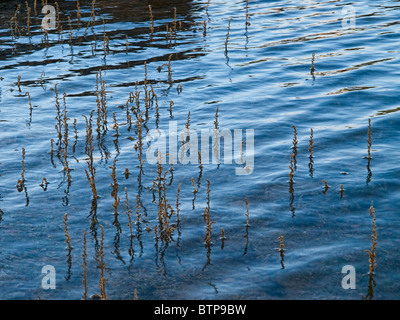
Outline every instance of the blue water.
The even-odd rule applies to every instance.
[[[40,27],[43,16],[39,0],[35,15],[32,1],[28,1],[31,10],[30,37],[27,28],[27,11],[24,1],[17,16],[18,30],[10,31],[10,24],[17,1],[2,2],[0,6],[0,267],[0,299],[81,299],[83,294],[83,233],[87,232],[87,274],[88,298],[100,294],[98,257],[102,225],[104,229],[104,257],[107,299],[133,299],[135,288],[140,299],[397,299],[399,290],[399,164],[400,153],[398,134],[400,123],[398,98],[399,66],[399,1],[247,1],[182,1],[96,1],[96,21],[85,30],[90,19],[91,1],[80,1],[80,22],[77,18],[77,1],[59,1],[61,30],[50,30],[47,41]],[[158,223],[158,192],[150,190],[157,178],[157,166],[145,162],[141,179],[136,149],[135,115],[131,110],[132,130],[127,129],[126,103],[137,82],[143,111],[145,85],[151,84],[158,99],[159,117],[154,103],[149,109],[145,131],[157,128],[167,133],[171,121],[177,121],[179,131],[184,128],[190,110],[190,129],[213,129],[217,107],[219,130],[254,129],[254,168],[250,175],[236,175],[237,164],[204,164],[201,176],[198,164],[174,164],[173,179],[167,172],[166,195],[174,211],[178,186],[182,182],[180,196],[180,234],[176,228],[169,244],[155,239],[154,228]],[[56,101],[54,88],[56,84],[62,112],[65,91],[69,131],[67,155],[71,178],[69,187],[62,156],[57,158]],[[87,166],[85,118],[95,109],[93,116],[95,178],[98,195],[96,221],[91,214],[92,194],[85,172]],[[108,130],[101,140],[97,139],[96,75],[100,68],[106,83]],[[372,282],[368,272],[373,222],[369,209],[372,205],[375,209],[377,231],[376,266]],[[114,226],[111,168],[115,159],[120,201],[118,209],[121,232]],[[125,206],[125,186],[128,190],[132,219],[136,222],[136,195],[140,196],[140,229],[134,224],[131,238]],[[356,269],[356,289],[343,290],[341,269],[350,264]],[[42,268],[50,264],[56,269],[56,290],[44,290]],[[210,183],[211,246],[205,246],[206,226],[203,215],[207,202],[207,179]],[[342,25],[342,10],[347,4],[355,9],[354,25],[349,29]],[[292,126],[296,128],[298,141],[292,190],[289,177],[294,132]],[[20,192],[16,186],[22,171],[22,147],[25,151],[25,189]],[[72,248],[69,256],[63,221],[65,212],[68,216],[68,231]],[[371,123],[371,160],[367,160],[369,119]],[[309,143],[312,128],[314,145],[312,162],[310,167]],[[148,4],[152,5],[154,32],[151,36]],[[113,111],[119,124],[119,138],[114,137]],[[284,260],[279,251],[279,236],[284,236]],[[44,176],[49,183],[46,192],[40,185]],[[109,53],[104,45],[104,29],[109,41]],[[168,75],[168,59],[171,54],[171,84]],[[246,228],[246,199],[249,207],[249,224]],[[221,246],[221,227],[227,238]],[[51,157],[51,138],[54,142],[53,164]],[[25,93],[30,92],[32,113]],[[173,213],[169,222],[176,226],[176,217]],[[124,174],[126,167],[131,173],[127,180]],[[75,119],[78,135],[76,139],[73,124]],[[174,28],[174,6],[176,10],[176,32]],[[325,193],[323,179],[330,187]],[[197,192],[193,194],[192,176]],[[174,102],[171,119],[170,101]],[[164,173],[171,165],[163,164]],[[71,21],[71,42],[68,17]]]

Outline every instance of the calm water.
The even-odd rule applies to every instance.
[[[112,299],[133,299],[135,288],[139,299],[383,299],[397,299],[400,286],[399,149],[400,106],[398,102],[399,64],[399,1],[260,1],[177,1],[95,1],[95,24],[91,23],[91,1],[80,1],[79,16],[76,1],[59,1],[61,29],[49,31],[47,39],[40,28],[43,17],[41,3],[28,2],[31,9],[29,35],[27,27],[27,9],[24,1],[13,20],[17,1],[0,2],[0,299],[80,299],[83,294],[83,234],[87,232],[87,275],[88,297],[99,294],[101,230],[104,226],[104,257],[107,298]],[[171,121],[176,121],[179,131],[184,128],[190,110],[190,129],[213,129],[217,107],[219,130],[254,129],[254,170],[248,175],[236,175],[235,169],[244,165],[204,163],[202,172],[197,164],[174,164],[173,175],[166,173],[166,198],[174,211],[169,220],[171,226],[177,226],[176,197],[180,182],[180,226],[173,231],[171,243],[155,238],[154,227],[158,225],[159,193],[151,189],[157,178],[157,166],[146,161],[141,175],[135,145],[138,139],[134,100],[128,101],[128,110],[133,126],[128,126],[126,104],[137,81],[141,112],[145,110],[145,92],[151,85],[158,101],[150,103],[143,133],[158,128],[167,132]],[[92,193],[87,178],[86,121],[93,109],[93,120],[95,181],[98,194],[97,211],[93,211]],[[97,136],[96,76],[100,68],[105,85],[108,131]],[[64,169],[63,144],[57,134],[56,83],[61,113],[64,109],[64,91],[68,122],[67,164],[71,170],[69,179]],[[368,211],[371,205],[375,207],[377,240],[376,257],[377,265],[372,282],[368,274],[373,220]],[[116,225],[113,205],[111,167],[115,159],[120,201],[117,215],[121,230]],[[353,265],[356,271],[356,290],[344,290],[341,285],[344,265]],[[53,265],[56,271],[56,290],[45,290],[41,287],[44,265]],[[210,183],[211,245],[204,245],[207,228],[203,215],[207,202],[207,179]],[[342,25],[342,7],[352,4],[356,10],[355,27],[346,29]],[[131,237],[125,205],[125,186],[128,191],[132,220],[136,221],[136,198],[139,194],[139,226],[134,223]],[[289,179],[294,130],[296,126],[298,143],[293,166],[293,184]],[[71,251],[65,241],[63,216],[67,213]],[[22,147],[25,151],[24,186],[18,190],[17,184],[22,172]],[[371,119],[372,159],[368,162],[368,119]],[[311,128],[314,142],[312,161],[309,150]],[[112,116],[114,112],[119,129],[117,138]],[[246,198],[248,199],[249,224],[246,228]],[[154,17],[152,33],[148,4]],[[280,235],[284,243],[283,258],[280,252]],[[40,186],[44,176],[48,182],[47,188]],[[227,240],[220,241],[222,227]],[[144,142],[144,153],[152,142]],[[171,166],[162,164],[164,174]],[[323,179],[330,187],[325,193]],[[54,142],[53,156],[51,152],[51,138]],[[72,124],[75,118],[77,138]],[[170,101],[174,102],[171,119]],[[192,176],[197,193],[193,193]]]

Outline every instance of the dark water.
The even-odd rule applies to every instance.
[[[30,37],[27,28],[27,10],[24,2],[9,28],[18,1],[0,2],[0,299],[80,299],[83,294],[83,234],[87,232],[87,274],[88,296],[99,294],[101,225],[104,229],[104,272],[107,299],[133,299],[135,288],[140,299],[396,299],[400,288],[399,219],[399,92],[399,1],[248,1],[194,1],[96,1],[94,25],[90,23],[91,1],[80,1],[80,18],[78,22],[76,1],[59,1],[61,29],[50,31],[47,39],[40,27],[43,16],[40,0],[34,13],[34,2],[30,1]],[[179,131],[184,128],[190,110],[190,128],[198,132],[202,129],[213,129],[217,107],[219,130],[254,129],[254,170],[247,175],[236,175],[237,164],[204,164],[201,172],[198,164],[175,164],[173,174],[166,173],[166,196],[174,211],[169,220],[172,226],[177,226],[175,201],[180,182],[180,227],[173,230],[172,241],[155,240],[154,227],[158,225],[159,193],[150,189],[157,178],[157,166],[146,162],[141,175],[136,147],[138,137],[134,102],[128,102],[128,113],[132,118],[132,129],[128,126],[126,104],[137,80],[140,97],[140,111],[145,111],[145,92],[152,85],[158,104],[150,103],[143,133],[158,128],[167,132],[171,121],[177,121]],[[93,109],[93,120],[95,181],[98,194],[97,211],[93,211],[92,193],[87,178],[86,121]],[[62,148],[56,129],[56,83],[61,114],[64,110],[63,95],[64,91],[69,127],[67,156],[70,178],[66,174]],[[97,136],[96,76],[100,68],[105,82],[108,131]],[[369,212],[371,204],[375,209],[377,232],[376,267],[372,280],[368,273],[373,219]],[[111,167],[115,159],[120,201],[117,215],[122,231],[116,227],[113,205]],[[341,285],[344,265],[353,265],[356,271],[356,290],[344,290]],[[50,264],[56,269],[56,290],[42,289],[42,268]],[[131,238],[125,206],[125,186],[128,191],[132,219],[136,222],[136,195],[140,197],[140,226],[134,224]],[[204,245],[207,228],[203,215],[207,202],[207,179],[210,183],[211,245]],[[342,7],[352,4],[356,11],[355,28],[342,27]],[[293,184],[289,177],[294,131],[296,127],[298,140],[293,167]],[[23,189],[16,188],[22,172],[22,147],[26,151]],[[71,248],[69,252],[64,231],[64,216],[67,212]],[[371,123],[371,159],[367,160],[369,119]],[[115,111],[120,136],[116,138],[112,115]],[[151,34],[149,3],[154,17],[154,30]],[[311,127],[314,144],[312,159],[309,150]],[[46,191],[40,185],[44,176],[49,183]],[[246,228],[246,198],[248,199],[249,224]],[[283,259],[279,251],[281,235],[284,243]],[[330,187],[325,193],[322,180],[326,180]],[[222,249],[221,228],[226,232]],[[193,195],[192,176],[198,193]],[[171,78],[167,72],[171,54]],[[127,180],[124,174],[126,167],[131,173]],[[73,125],[74,118],[78,134],[76,139]],[[162,164],[164,174],[171,166]],[[54,142],[53,159],[51,153],[51,138]],[[174,102],[171,119],[170,101]],[[150,143],[144,142],[145,153]]]

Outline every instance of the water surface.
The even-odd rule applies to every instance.
[[[399,67],[399,1],[260,1],[175,1],[95,1],[95,22],[91,23],[91,1],[80,1],[79,17],[76,1],[59,1],[61,29],[49,31],[47,39],[42,29],[41,3],[28,2],[31,9],[29,33],[27,26],[27,9],[24,2],[8,1],[0,3],[0,278],[2,299],[81,299],[83,294],[83,233],[87,232],[87,273],[88,297],[99,294],[101,225],[104,229],[104,257],[107,298],[112,299],[133,299],[135,288],[140,299],[396,299],[399,291],[399,148],[398,129],[400,125],[398,97]],[[134,102],[128,102],[128,112],[132,118],[132,129],[128,126],[126,104],[136,85],[140,95],[140,110],[144,111],[144,91],[152,85],[158,104],[149,106],[143,134],[152,129],[168,130],[171,121],[177,121],[179,130],[184,129],[190,111],[190,129],[213,129],[217,107],[219,129],[254,129],[254,171],[248,175],[235,175],[236,164],[204,164],[202,172],[196,164],[174,164],[173,176],[166,174],[166,195],[173,211],[180,182],[180,232],[174,230],[171,243],[155,240],[154,228],[158,223],[158,192],[150,190],[157,178],[157,166],[146,162],[141,175],[135,146],[138,138]],[[87,179],[86,118],[93,111],[95,181],[99,197],[94,219],[92,193]],[[96,76],[100,68],[105,85],[108,126],[104,134],[97,136]],[[67,159],[71,177],[69,181],[57,131],[56,84],[61,113],[64,109],[63,93],[69,120]],[[376,209],[377,265],[372,283],[368,274],[373,222],[369,210],[372,204]],[[115,159],[120,201],[118,209],[121,231],[116,226],[113,204],[111,168]],[[57,290],[43,290],[41,269],[47,264],[56,268]],[[344,290],[341,285],[344,265],[353,265],[357,273],[356,290]],[[136,195],[140,196],[140,226],[134,224],[131,238],[125,206],[125,186],[133,218],[136,222]],[[207,203],[207,179],[210,183],[211,245],[205,247],[206,225],[203,216]],[[342,8],[351,4],[356,10],[355,28],[342,28]],[[298,132],[293,184],[289,177],[294,129]],[[25,151],[25,181],[21,193],[16,186],[21,176],[23,147]],[[63,220],[66,212],[72,250],[68,251]],[[371,123],[371,159],[367,160],[369,119]],[[116,138],[112,115],[115,111],[120,136]],[[309,151],[311,128],[314,144],[312,159]],[[279,251],[281,235],[284,240],[284,260]],[[249,205],[249,224],[246,228],[246,197]],[[49,182],[46,191],[40,185],[44,177]],[[221,246],[221,227],[227,238]],[[323,179],[331,186],[325,193]],[[176,227],[176,213],[169,220]],[[193,195],[192,176],[198,193]],[[170,164],[163,164],[163,173],[169,170]],[[16,19],[9,25],[19,3]],[[149,3],[152,7],[153,25],[150,18]],[[51,138],[54,142],[53,158],[51,154]],[[170,58],[172,76],[167,72]],[[124,174],[126,168],[131,173],[127,179]],[[78,136],[74,131],[75,118]]]

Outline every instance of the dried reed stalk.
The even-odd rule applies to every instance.
[[[150,42],[153,38],[154,30],[154,18],[152,10],[152,6],[150,5],[148,5],[150,17],[150,29],[151,33],[150,38]]]
[[[373,219],[372,223],[373,227],[372,226],[371,243],[371,249],[366,251],[369,255],[369,275],[373,277],[377,264],[376,257],[376,253],[375,253],[377,246],[376,218],[375,213],[375,209],[372,205],[369,209],[369,212]]]
[[[68,281],[70,278],[70,271],[72,264],[72,258],[71,254],[72,248],[68,231],[68,217],[67,213],[65,213],[64,218],[64,229],[65,241],[67,245],[68,254],[67,252],[68,274],[66,280]]]
[[[105,269],[104,258],[104,227],[101,225],[99,225],[101,229],[101,243],[97,258],[100,270],[100,275],[99,282],[100,294],[101,300],[107,300],[106,290],[106,283],[107,279],[105,277],[104,273]]]
[[[229,51],[228,50],[228,44],[230,35],[230,31],[232,19],[231,17],[228,23],[228,26],[227,31],[225,43],[225,52]]]
[[[80,4],[79,0],[77,0],[77,22],[79,27],[80,23],[81,15],[80,10]]]
[[[27,1],[24,3],[26,4],[27,12],[27,32],[29,37],[31,36],[30,27],[30,20],[31,8],[29,6]]]

